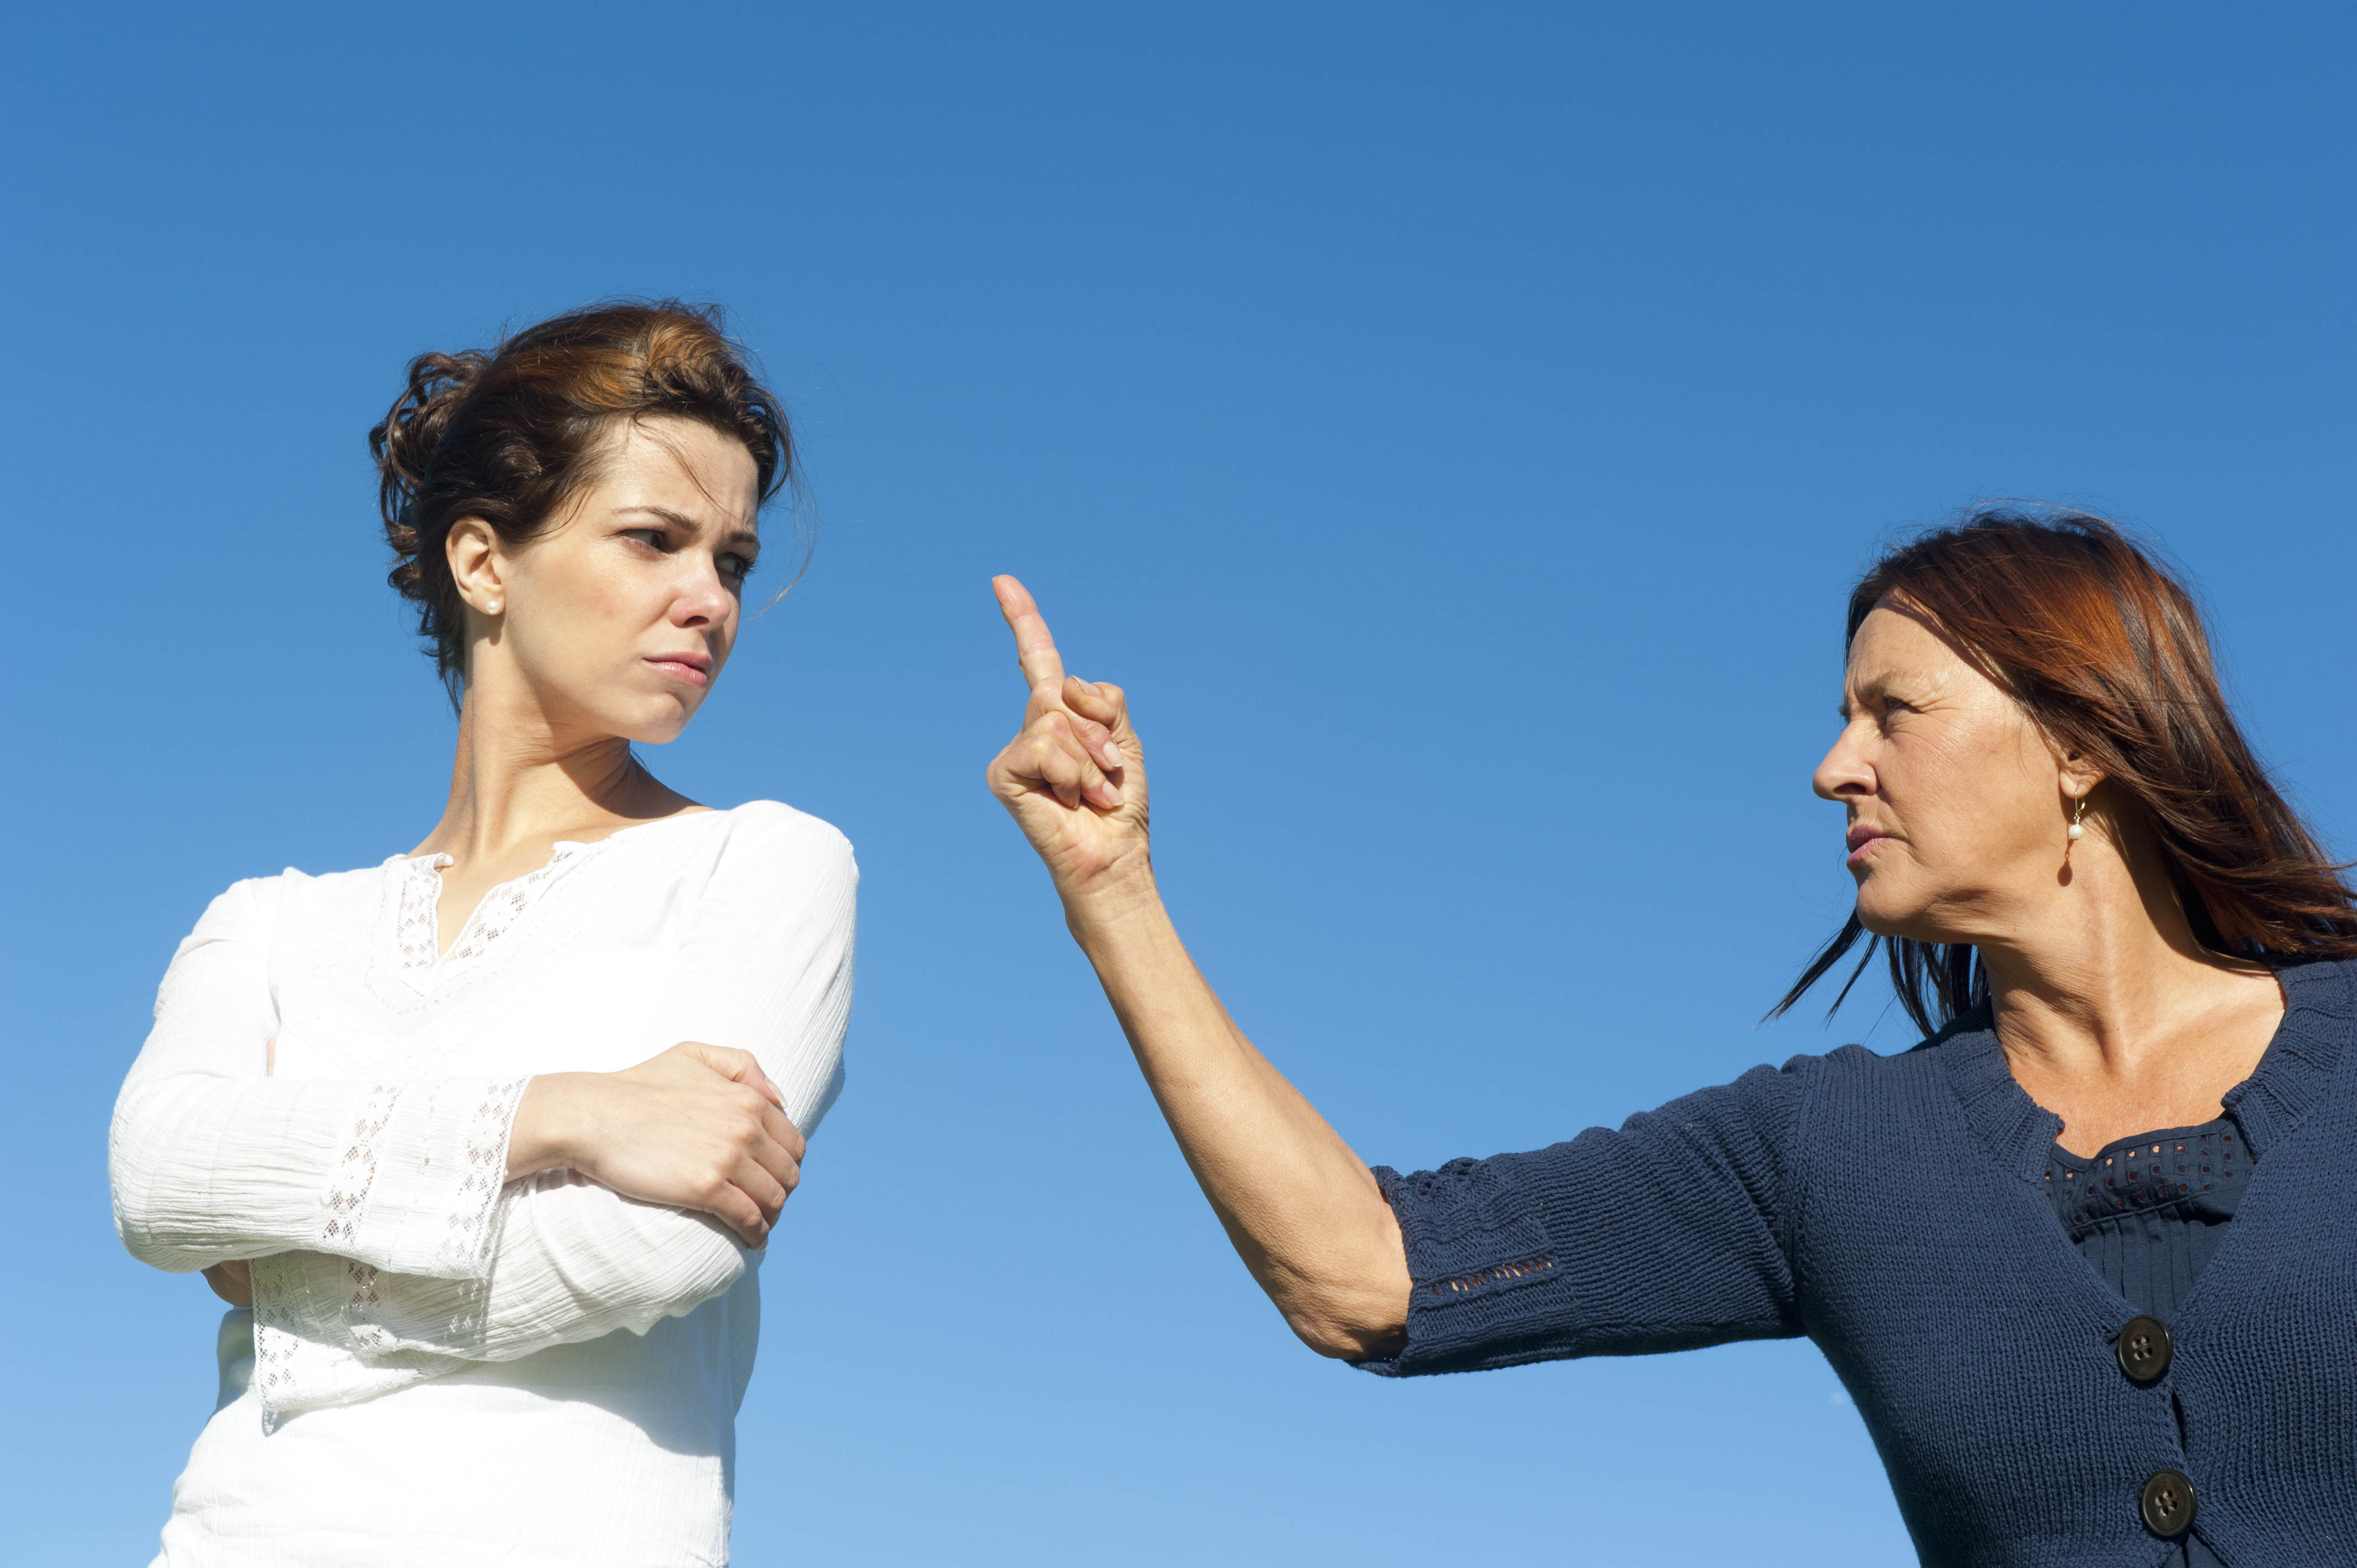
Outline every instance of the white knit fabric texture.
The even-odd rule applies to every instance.
[[[634,827],[592,845],[561,844],[546,866],[490,893],[447,953],[437,952],[438,864],[401,855],[362,872],[241,882],[217,899],[176,956],[157,996],[156,1024],[119,1099],[110,1147],[118,1230],[135,1256],[174,1272],[250,1259],[255,1305],[224,1322],[222,1399],[180,1479],[158,1563],[174,1565],[414,1563],[423,1543],[480,1545],[484,1563],[589,1565],[725,1563],[735,1415],[758,1338],[758,1262],[716,1219],[625,1199],[568,1171],[504,1183],[509,1126],[534,1072],[627,1068],[685,1038],[754,1051],[807,1134],[838,1092],[850,996],[856,867],[839,833],[786,806],[759,803]]]

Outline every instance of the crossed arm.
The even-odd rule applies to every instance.
[[[242,884],[217,901],[173,963],[153,1033],[118,1101],[111,1157],[119,1230],[134,1254],[167,1270],[204,1269],[218,1293],[249,1305],[260,1259],[278,1313],[307,1337],[367,1355],[404,1349],[478,1360],[504,1359],[683,1313],[736,1282],[799,1178],[803,1137],[834,1096],[850,988],[853,871],[847,848],[832,838],[811,865],[755,865],[705,894],[713,941],[688,942],[677,1007],[683,1025],[740,1047],[683,1044],[622,1073],[545,1074],[522,1082],[444,1078],[390,1084],[272,1079],[261,1071],[276,1021],[264,972],[271,919],[267,884]],[[374,1180],[358,1191],[345,1175],[357,1150],[374,1165]],[[780,900],[780,885],[807,889],[802,900]]]
[[[1299,1337],[1322,1355],[1353,1359],[1391,1355],[1404,1344],[1411,1283],[1400,1227],[1367,1166],[1238,1028],[1189,957],[1157,893],[1148,846],[1148,789],[1143,754],[1120,688],[1068,678],[1045,621],[1022,585],[1005,575],[994,581],[1030,694],[1020,732],[988,767],[988,782],[1047,865],[1064,907],[1068,928],[1092,962],[1166,1121],[1239,1255]]]

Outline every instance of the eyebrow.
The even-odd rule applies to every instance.
[[[619,516],[636,513],[642,513],[658,517],[675,526],[694,532],[700,530],[700,526],[693,519],[669,509],[649,505],[635,505],[617,509],[612,515]],[[723,535],[720,542],[732,545],[750,544],[758,548],[759,542],[759,534],[751,529],[738,527]]]
[[[1876,696],[1895,697],[1894,687],[1903,687],[1922,682],[1927,679],[1922,671],[1902,669],[1888,668],[1876,671],[1858,682],[1857,693],[1861,699],[1870,699]],[[1835,709],[1836,715],[1846,721],[1850,716],[1850,703],[1846,688]],[[1913,706],[1903,697],[1896,697],[1903,704]]]

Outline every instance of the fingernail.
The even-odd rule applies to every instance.
[[[1120,787],[1108,780],[1103,788],[1103,793],[1109,807],[1118,807],[1123,801],[1123,792]]]
[[[1123,751],[1117,742],[1108,739],[1103,746],[1102,755],[1103,765],[1110,769],[1119,769],[1125,766],[1125,760]]]

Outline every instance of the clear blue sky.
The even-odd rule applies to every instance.
[[[2350,731],[2353,22],[2330,6],[703,5],[16,6],[5,25],[5,489],[16,622],[0,1172],[14,1200],[0,1510],[22,1563],[144,1563],[210,1395],[215,1305],[200,1283],[134,1264],[110,1230],[104,1129],[173,943],[233,878],[372,864],[425,834],[446,786],[451,720],[387,587],[363,442],[407,360],[611,292],[676,292],[725,303],[789,399],[807,450],[817,557],[803,585],[748,630],[714,702],[656,769],[707,802],[780,797],[842,826],[866,874],[850,1076],[767,1268],[767,1338],[741,1429],[741,1563],[1429,1563],[1481,1541],[1558,1561],[1812,1565],[1904,1561],[1904,1537],[1864,1429],[1806,1342],[1388,1385],[1301,1351],[1237,1265],[1168,1140],[1032,859],[980,782],[1023,697],[986,578],[1014,570],[1037,590],[1077,672],[1125,682],[1154,757],[1159,868],[1197,956],[1247,1027],[1368,1158],[1405,1167],[1547,1143],[1796,1051],[1910,1043],[1878,990],[1835,1022],[1752,1023],[1846,908],[1835,813],[1805,783],[1832,730],[1843,592],[1879,538],[1993,495],[2101,506],[2157,536],[2202,585],[2243,714],[2332,846],[2357,855],[2357,747]]]

